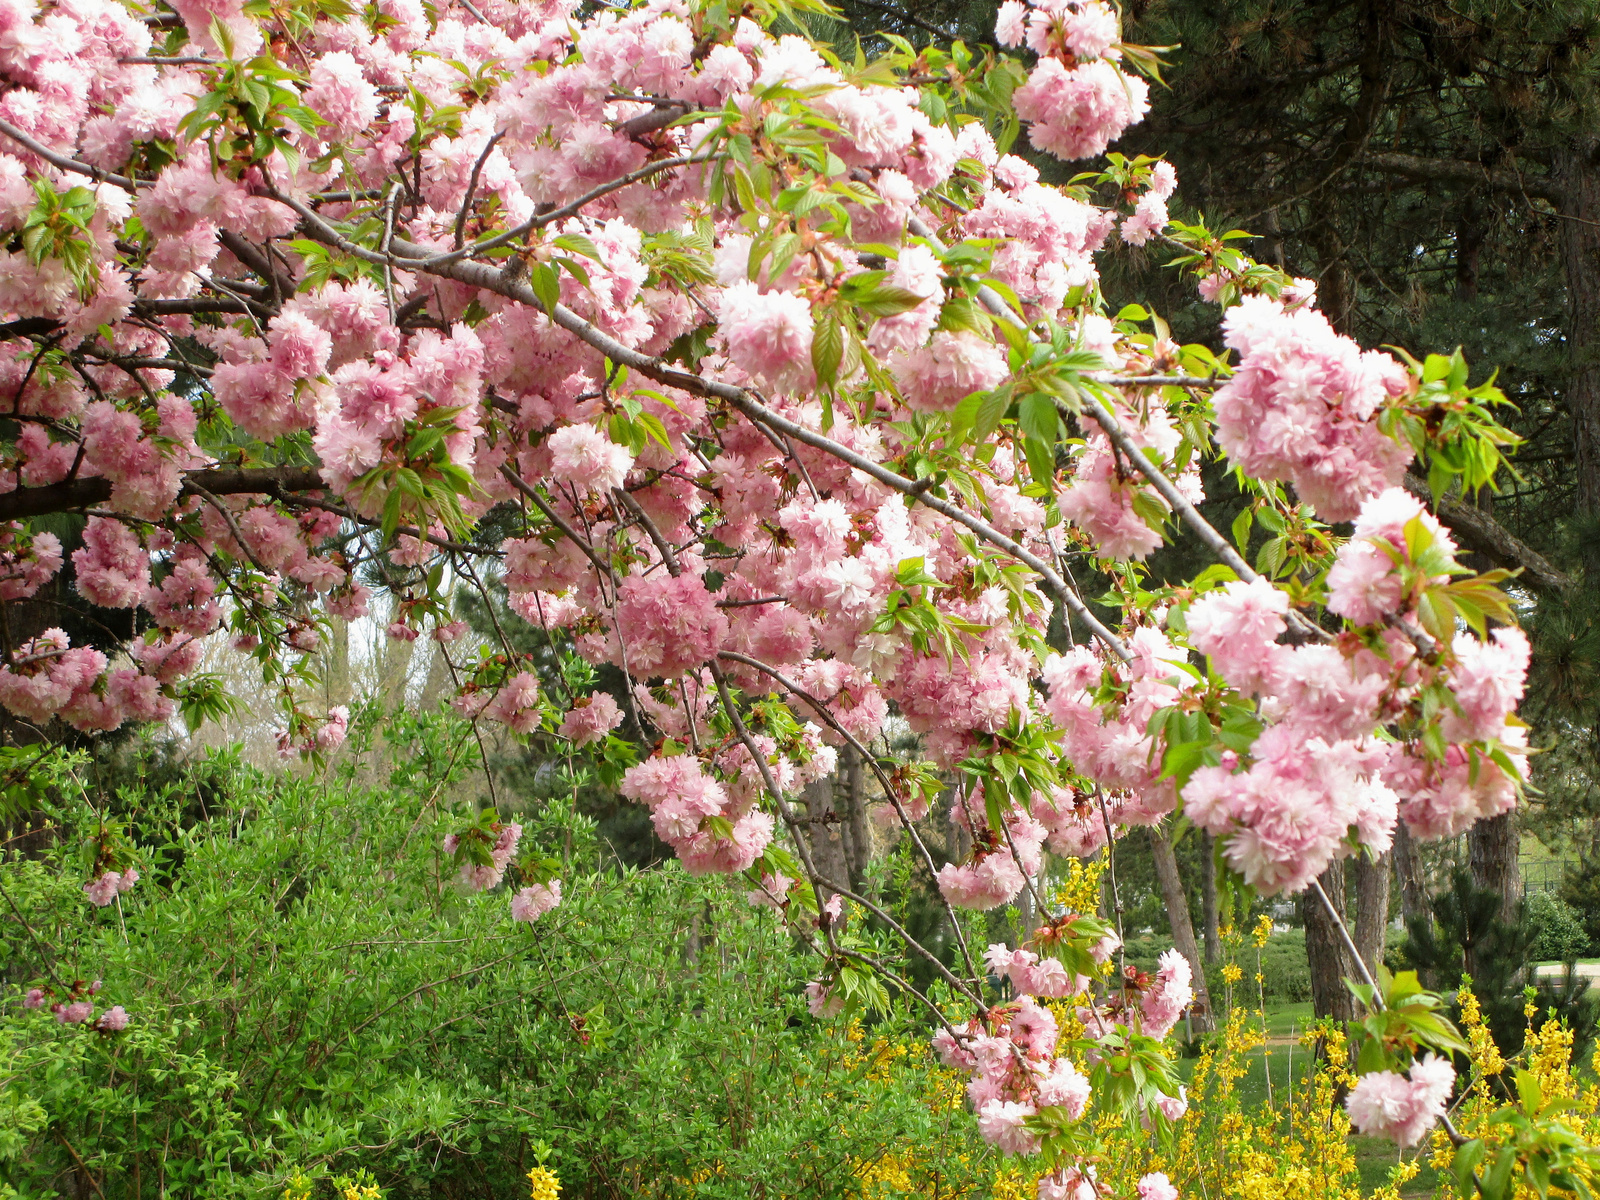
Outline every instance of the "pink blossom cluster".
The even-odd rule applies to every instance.
[[[1224,317],[1225,343],[1240,355],[1238,369],[1214,397],[1218,441],[1233,465],[1258,478],[1288,481],[1325,521],[1352,520],[1365,500],[1398,483],[1414,454],[1409,446],[1381,432],[1376,419],[1383,406],[1409,389],[1409,376],[1397,361],[1380,351],[1363,352],[1355,342],[1336,333],[1325,316],[1313,309],[1257,295],[1246,297]]]
[[[1149,987],[1142,992],[1139,999],[1141,1033],[1161,1040],[1168,1034],[1194,999],[1192,966],[1176,949],[1163,952],[1158,961],[1158,970]]]
[[[63,563],[62,548],[58,537],[48,532],[27,533],[14,523],[0,527],[0,601],[20,600],[32,596],[56,575]]]
[[[490,862],[486,864],[475,863],[463,855],[458,872],[461,885],[469,892],[488,891],[500,884],[511,861],[515,857],[522,833],[522,826],[514,822],[508,822],[495,828],[495,841],[489,846]],[[462,839],[460,835],[451,833],[443,839],[442,850],[447,855],[456,855]]]
[[[537,677],[529,671],[520,671],[504,682],[480,710],[482,718],[502,724],[515,733],[528,734],[539,728],[544,718]]]
[[[949,812],[951,823],[969,832],[975,849],[966,863],[948,863],[938,871],[937,882],[942,895],[954,906],[983,910],[993,909],[1014,899],[1041,869],[1045,828],[1018,805],[1010,804],[1002,811],[1003,833],[997,833],[988,826],[982,796],[959,792]]]
[[[121,872],[110,870],[104,871],[94,879],[83,886],[83,891],[91,903],[97,907],[105,907],[114,902],[117,896],[129,892],[141,876],[136,867],[130,866]]]
[[[733,799],[721,782],[706,773],[700,760],[692,755],[655,756],[627,770],[620,789],[624,796],[649,806],[656,834],[674,848],[689,874],[736,873],[749,869],[763,853],[772,838],[774,823],[770,816],[752,805],[753,795],[743,801]],[[713,826],[720,821],[722,830]]]
[[[1122,221],[1119,232],[1123,241],[1131,245],[1144,245],[1153,237],[1163,232],[1169,221],[1167,202],[1176,190],[1177,182],[1175,169],[1165,161],[1155,164],[1151,169],[1148,188],[1137,202],[1133,213]]]
[[[1024,1124],[1044,1109],[1059,1109],[1075,1121],[1086,1111],[1091,1092],[1089,1080],[1070,1059],[1056,1056],[1059,1028],[1050,1010],[1025,997],[991,1010],[984,1019],[975,1019],[953,1032],[944,1027],[934,1037],[932,1045],[944,1065],[972,1073],[966,1091],[977,1117],[980,1136],[1006,1154],[1033,1154],[1039,1149],[1039,1140]]]
[[[558,732],[578,746],[588,745],[602,740],[622,723],[623,715],[615,700],[608,693],[599,692],[575,698],[573,705],[563,717]]]
[[[1040,57],[1037,64],[1013,98],[1018,115],[1031,123],[1030,137],[1035,147],[1068,161],[1096,156],[1148,111],[1148,88],[1143,79],[1119,70],[1117,13],[1101,0],[1075,0],[1036,4],[1019,0],[1005,0],[997,16],[996,35],[1002,46],[1026,45]]]
[[[510,902],[512,920],[531,924],[546,913],[559,906],[562,900],[562,884],[558,878],[546,884],[531,884],[520,889],[512,895]]]
[[[1008,980],[1016,994],[1050,998],[1067,998],[1087,990],[1091,983],[1086,977],[1069,973],[1058,958],[1040,956],[1026,949],[1012,949],[1001,943],[993,943],[987,949],[983,959],[991,974]]]
[[[1182,666],[1188,656],[1159,629],[1144,624],[1127,636],[1130,661],[1105,660],[1085,646],[1052,657],[1044,664],[1043,679],[1050,693],[1044,709],[1062,732],[1062,751],[1078,772],[1115,794],[1106,808],[1119,825],[1150,825],[1174,809],[1177,800],[1170,780],[1162,780],[1158,753],[1148,730],[1151,717],[1159,710],[1173,706],[1195,683]],[[1118,705],[1102,707],[1096,703],[1094,693],[1108,677],[1122,696]],[[1058,798],[1035,797],[1034,810],[1059,804]],[[1076,835],[1091,840],[1103,835],[1085,832]]]
[[[1391,1138],[1402,1148],[1416,1144],[1443,1117],[1455,1083],[1455,1070],[1447,1057],[1425,1054],[1415,1060],[1405,1076],[1390,1070],[1372,1072],[1362,1075],[1346,1099],[1346,1108],[1352,1122],[1362,1134]]]
[[[1135,495],[1141,495],[1161,513],[1169,511],[1169,504],[1149,487],[1135,466],[1118,456],[1103,433],[1095,432],[1079,451],[1072,480],[1059,499],[1061,512],[1091,539],[1099,556],[1112,559],[1143,559],[1164,543],[1163,533],[1134,508]],[[1154,451],[1159,462],[1171,463],[1183,438],[1165,409],[1153,404],[1137,418],[1126,408],[1114,413],[1136,447]],[[1205,499],[1196,461],[1191,460],[1174,480],[1186,500],[1197,505]]]

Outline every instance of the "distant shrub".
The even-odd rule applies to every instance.
[[[1534,933],[1532,956],[1535,961],[1550,961],[1565,962],[1585,956],[1590,952],[1591,942],[1582,914],[1555,892],[1538,891],[1528,895],[1526,903],[1527,919]]]

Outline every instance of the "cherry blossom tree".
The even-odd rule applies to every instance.
[[[1042,1155],[1042,1198],[1093,1191],[1080,1118],[1092,1092],[1156,1124],[1181,1117],[1184,1099],[1158,1045],[1190,1000],[1190,965],[1172,954],[1151,981],[1105,986],[1115,930],[1032,895],[1042,923],[1027,947],[960,948],[950,968],[869,897],[817,872],[793,806],[799,790],[856,751],[949,906],[991,910],[1035,889],[1044,851],[1080,856],[1180,812],[1218,839],[1230,870],[1262,893],[1304,889],[1335,858],[1386,850],[1398,823],[1434,838],[1513,808],[1526,773],[1518,702],[1529,655],[1496,572],[1473,576],[1438,520],[1398,484],[1413,463],[1438,490],[1490,485],[1508,436],[1460,358],[1362,351],[1317,312],[1314,285],[1250,261],[1228,235],[1168,219],[1178,180],[1166,162],[1100,155],[1145,112],[1156,52],[1120,42],[1118,14],[1102,0],[1005,1],[995,32],[1016,57],[955,46],[842,57],[797,32],[813,2],[661,0],[588,12],[563,0],[183,1],[146,13],[112,0],[13,1],[0,19],[1,388],[11,399],[0,459],[5,601],[26,599],[64,566],[62,543],[33,524],[48,513],[85,514],[75,587],[94,605],[135,610],[139,636],[110,653],[48,629],[2,648],[0,702],[20,720],[94,730],[214,711],[222,699],[197,669],[208,637],[253,654],[284,708],[284,748],[316,756],[339,745],[349,716],[302,702],[328,622],[368,614],[367,563],[391,583],[392,637],[443,642],[464,716],[609,758],[689,872],[739,875],[821,954],[812,1009],[834,1013],[904,989],[929,1003],[946,1061],[970,1070],[980,1130],[1005,1151]],[[1368,1004],[1390,1016],[1352,1113],[1412,1141],[1443,1108],[1445,1027],[1373,980]],[[1105,306],[1096,259],[1115,240],[1164,246],[1218,311],[1228,355],[1174,342],[1159,315]],[[625,696],[548,691],[510,641],[466,653],[447,592],[496,580],[558,653],[621,670]],[[464,888],[491,889],[513,871],[512,917],[530,923],[561,900],[554,863],[516,858],[521,830],[491,812],[450,839]],[[941,975],[942,999],[918,993],[872,942],[848,932],[852,910],[869,916]],[[1200,462],[1212,455],[1231,468],[1250,505],[1227,537],[1205,520]],[[1154,585],[1141,563],[1182,531],[1216,560],[1182,587]],[[937,867],[915,827],[936,801],[971,838],[968,859]],[[107,842],[89,898],[103,904],[136,875],[126,844]],[[1058,188],[1010,148],[1022,136],[1041,154],[1100,165]],[[1088,1041],[1072,1050],[1038,997],[1078,1002]],[[880,751],[891,711],[921,736],[922,762]],[[1111,582],[1112,603],[1087,604],[1071,569],[1091,560]],[[647,752],[628,764],[612,732],[630,718]],[[981,962],[1017,997],[996,1006]],[[1071,644],[1051,649],[1053,611]]]

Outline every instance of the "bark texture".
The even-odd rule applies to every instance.
[[[1499,919],[1510,925],[1517,920],[1522,899],[1522,886],[1519,861],[1520,840],[1513,812],[1473,824],[1468,835],[1469,861],[1472,877],[1476,886],[1497,892],[1500,897]]]
[[[1561,250],[1567,301],[1567,340],[1571,371],[1566,397],[1573,428],[1577,505],[1581,515],[1600,520],[1600,163],[1600,136],[1584,134],[1576,136],[1557,152],[1556,173],[1561,189]],[[1582,550],[1585,573],[1591,581],[1600,578],[1600,538],[1584,538]]]
[[[1155,826],[1147,829],[1158,882],[1167,911],[1175,948],[1192,966],[1195,997],[1191,1018],[1193,1027],[1197,1032],[1208,1032],[1214,1028],[1213,1011],[1205,982],[1204,965],[1198,948],[1187,899],[1173,848],[1164,832]]]
[[[1417,843],[1402,820],[1396,827],[1391,857],[1396,886],[1399,890],[1403,917],[1407,924],[1431,916],[1431,908]]]
[[[1305,930],[1315,1016],[1347,1021],[1354,1018],[1354,1001],[1344,980],[1356,976],[1336,923],[1314,890],[1307,889],[1299,898]],[[1318,881],[1341,919],[1345,916],[1345,886],[1344,863],[1335,862],[1325,870]]]
[[[1357,948],[1369,970],[1375,975],[1384,958],[1390,898],[1391,865],[1389,853],[1370,862],[1363,854],[1349,860],[1354,884],[1356,911],[1353,935]]]
[[[802,792],[802,799],[807,811],[807,826],[813,865],[821,876],[828,881],[847,886],[850,882],[847,851],[839,815],[835,808],[835,776],[807,783]]]

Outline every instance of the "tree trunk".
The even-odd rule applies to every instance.
[[[1207,964],[1213,964],[1219,961],[1221,954],[1214,846],[1214,840],[1210,834],[1199,830],[1201,854],[1201,887],[1204,948],[1204,959]]]
[[[1175,948],[1192,966],[1195,997],[1192,1014],[1193,1029],[1207,1033],[1214,1028],[1213,1012],[1205,981],[1204,966],[1197,944],[1186,896],[1172,844],[1160,827],[1149,827],[1148,832],[1157,878],[1168,915]]]
[[[807,810],[807,826],[812,864],[824,879],[842,886],[849,886],[848,858],[840,820],[835,808],[835,775],[806,784],[802,792],[802,798]]]
[[[873,850],[872,831],[867,816],[867,800],[865,784],[865,766],[855,748],[847,745],[842,751],[843,783],[843,812],[849,832],[850,855],[848,869],[854,890],[862,891]]]
[[[1356,913],[1353,935],[1357,948],[1369,970],[1376,976],[1378,967],[1383,963],[1389,908],[1391,867],[1388,853],[1370,862],[1364,854],[1359,854],[1349,861],[1354,878]]]
[[[1408,925],[1414,921],[1431,919],[1431,906],[1417,844],[1403,821],[1399,821],[1395,829],[1392,859],[1395,881],[1399,888],[1403,917]]]
[[[1468,833],[1470,871],[1476,886],[1498,892],[1501,900],[1499,917],[1510,925],[1518,919],[1522,895],[1519,859],[1519,837],[1513,812],[1475,823]]]
[[[1354,1002],[1344,980],[1355,975],[1337,925],[1314,890],[1308,890],[1299,896],[1305,931],[1315,1016],[1347,1021],[1354,1018]],[[1345,877],[1342,863],[1334,862],[1324,871],[1319,881],[1329,900],[1342,919],[1345,906]]]
[[[1563,193],[1559,225],[1567,304],[1566,336],[1571,372],[1565,392],[1573,429],[1577,508],[1582,517],[1600,521],[1600,162],[1600,138],[1587,133],[1576,136],[1556,154],[1555,173]],[[1579,538],[1584,567],[1591,587],[1600,577],[1600,540],[1591,535]]]

